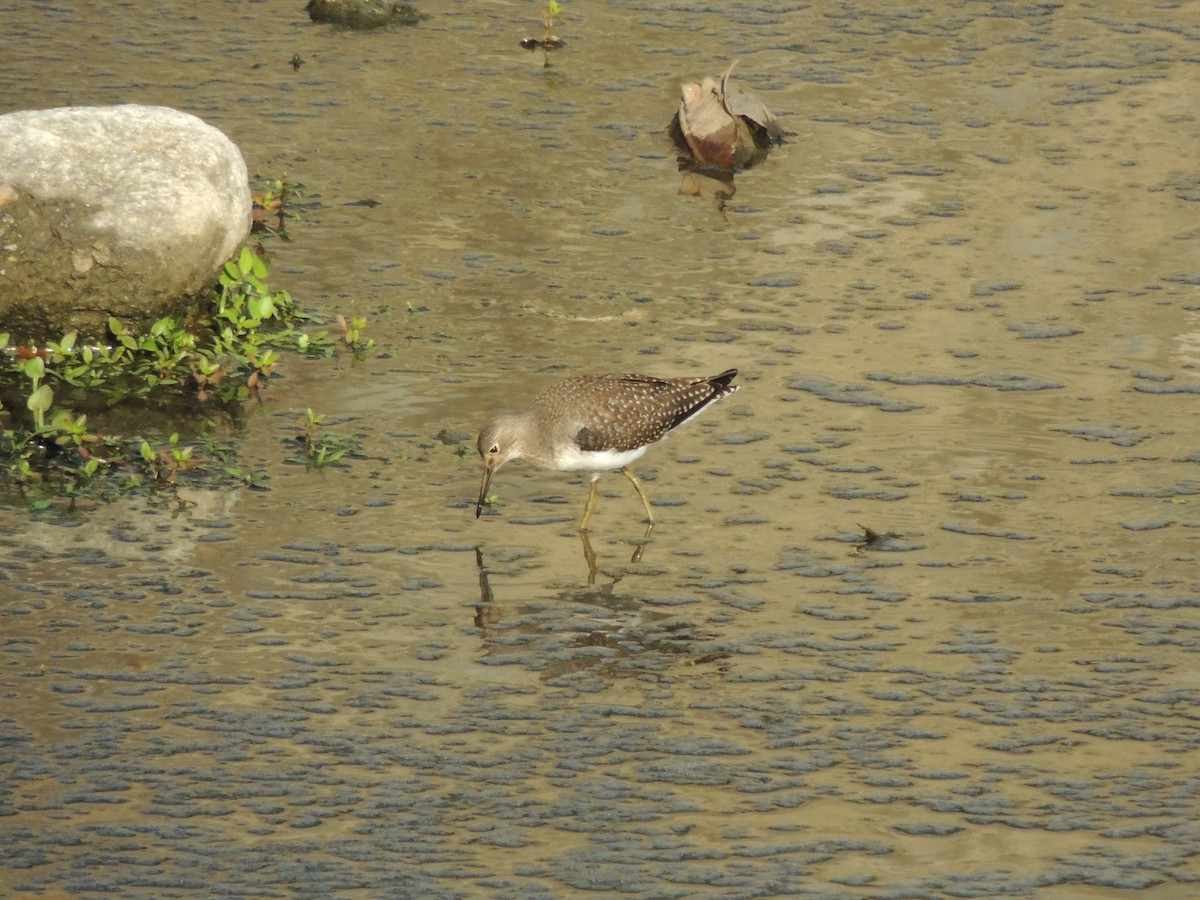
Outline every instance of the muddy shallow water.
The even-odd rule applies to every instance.
[[[421,4],[432,18],[415,29],[359,35],[308,24],[296,2],[115,4],[106,9],[0,3],[6,26],[0,110],[133,101],[194,111],[238,141],[255,173],[303,181],[316,203],[272,254],[272,281],[312,307],[365,314],[380,349],[364,362],[291,362],[239,436],[240,464],[264,469],[266,490],[186,493],[183,505],[109,504],[62,516],[0,508],[1,884],[9,894],[460,896],[905,896],[1186,897],[1197,890],[1200,594],[1200,168],[1200,24],[1189,4],[956,4],[891,12],[891,4],[567,4],[551,69],[515,44],[540,28],[536,3]],[[592,530],[594,584],[576,530],[587,483],[511,463],[494,480],[499,507],[476,521],[474,432],[493,410],[518,407],[554,378],[590,370],[710,374],[736,365],[742,389],[637,462],[660,521],[641,552],[641,504],[622,477],[606,476]],[[720,71],[736,57],[739,76],[794,132],[724,205],[679,195],[680,177],[664,133],[680,82]],[[348,465],[313,472],[286,462],[306,406],[362,447]],[[864,525],[887,537],[860,549]]]

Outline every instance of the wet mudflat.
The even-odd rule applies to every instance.
[[[258,173],[301,179],[321,200],[273,255],[273,281],[311,303],[367,315],[380,351],[361,365],[295,362],[247,419],[240,454],[266,472],[266,488],[42,514],[0,509],[1,883],[9,894],[460,896],[545,895],[923,897],[1187,897],[1196,891],[1200,482],[1197,23],[1184,5],[1119,3],[1097,8],[967,4],[934,10],[863,6],[593,4],[569,10],[551,70],[514,45],[539,26],[535,10],[429,3],[418,29],[362,35],[309,25],[289,4],[165,4],[139,27],[47,6],[13,20],[3,110],[71,103],[158,102],[195,112],[232,135]],[[592,584],[579,534],[586,481],[511,465],[496,476],[497,509],[476,521],[474,431],[495,410],[517,408],[554,379],[592,370],[710,375],[736,365],[743,388],[636,463],[660,520],[640,555],[642,506],[623,478],[607,475],[589,539],[598,567]],[[724,204],[683,196],[665,130],[680,82],[719,72],[736,56],[739,76],[793,132]],[[349,466],[312,471],[283,462],[306,406],[361,443]]]

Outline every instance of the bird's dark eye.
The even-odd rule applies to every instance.
[[[491,454],[495,454],[499,453],[500,449],[498,444],[493,444],[488,452]]]

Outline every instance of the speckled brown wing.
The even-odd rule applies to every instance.
[[[654,443],[716,401],[736,390],[730,383],[736,374],[736,370],[729,370],[719,375],[705,378],[659,378],[634,374],[616,374],[585,376],[565,380],[549,388],[534,400],[544,414],[553,414],[582,451],[630,451]]]

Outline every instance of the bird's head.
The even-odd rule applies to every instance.
[[[523,456],[523,445],[518,418],[502,416],[489,421],[480,432],[477,443],[477,449],[484,463],[484,473],[476,510],[477,519],[481,514],[492,477],[507,461]]]

